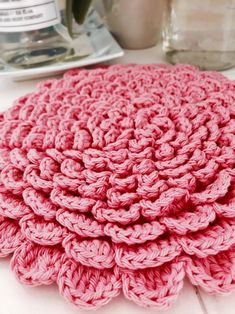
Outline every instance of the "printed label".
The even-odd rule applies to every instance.
[[[44,28],[55,25],[60,23],[60,14],[57,1],[55,0],[0,0],[0,32],[18,32],[34,30]]]

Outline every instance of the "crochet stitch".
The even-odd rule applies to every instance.
[[[105,304],[122,291],[125,297],[144,307],[167,308],[175,301],[182,287],[185,276],[209,293],[227,293],[235,289],[235,83],[215,72],[203,72],[189,65],[115,65],[91,70],[79,69],[69,71],[60,79],[46,80],[39,84],[38,90],[17,100],[12,107],[0,116],[0,257],[13,254],[11,262],[12,269],[20,281],[27,285],[48,285],[56,281],[61,295],[79,308],[97,308]]]

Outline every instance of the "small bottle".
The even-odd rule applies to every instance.
[[[215,70],[223,70],[235,66],[235,0],[198,0],[194,1],[182,0],[169,0],[167,14],[163,34],[163,49],[168,60],[173,64],[180,63],[188,63],[198,66],[202,69]]]
[[[61,14],[57,0],[0,0],[0,57],[4,63],[13,67],[26,68],[35,67],[62,60],[64,58],[70,53],[70,47],[69,36],[61,22]]]

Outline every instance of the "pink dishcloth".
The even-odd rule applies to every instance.
[[[12,107],[0,116],[0,257],[14,253],[11,262],[12,269],[21,282],[28,285],[46,285],[57,282],[61,295],[79,308],[97,308],[105,304],[122,291],[125,297],[142,306],[166,308],[175,301],[182,287],[185,275],[196,285],[211,293],[225,293],[234,290],[235,283],[235,83],[215,72],[202,72],[188,65],[116,65],[91,70],[79,69],[67,72],[62,79],[47,80],[39,84],[38,90],[17,100]]]

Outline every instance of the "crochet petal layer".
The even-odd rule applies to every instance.
[[[214,256],[209,256],[206,258],[195,258],[191,259],[187,265],[186,272],[191,281],[194,285],[198,285],[202,288],[207,292],[212,293],[227,293],[235,290],[235,247],[233,246],[228,250],[220,253]]]
[[[13,221],[9,219],[5,219],[0,217],[0,257],[5,257],[13,253],[18,246],[24,241],[24,237],[18,225]]]
[[[59,270],[61,267],[61,261],[62,253],[59,249],[41,246],[32,243],[28,241],[26,241],[15,251],[11,261],[11,267],[19,281],[27,285],[37,286],[38,285],[48,285],[56,281]]]
[[[147,269],[130,272],[131,271],[126,271],[122,274],[122,278],[124,295],[129,299],[133,301],[141,306],[158,308],[165,309],[174,303],[177,298],[179,293],[183,286],[183,282],[185,274],[184,268],[185,264],[182,260],[179,262],[174,262],[167,264],[160,268]]]
[[[62,266],[58,276],[58,283],[60,292],[65,298],[67,300],[80,308],[91,309],[95,309],[100,307],[108,303],[113,297],[117,296],[120,292],[121,287],[121,283],[120,276],[117,270],[87,268],[77,263],[70,259],[66,258]]]

